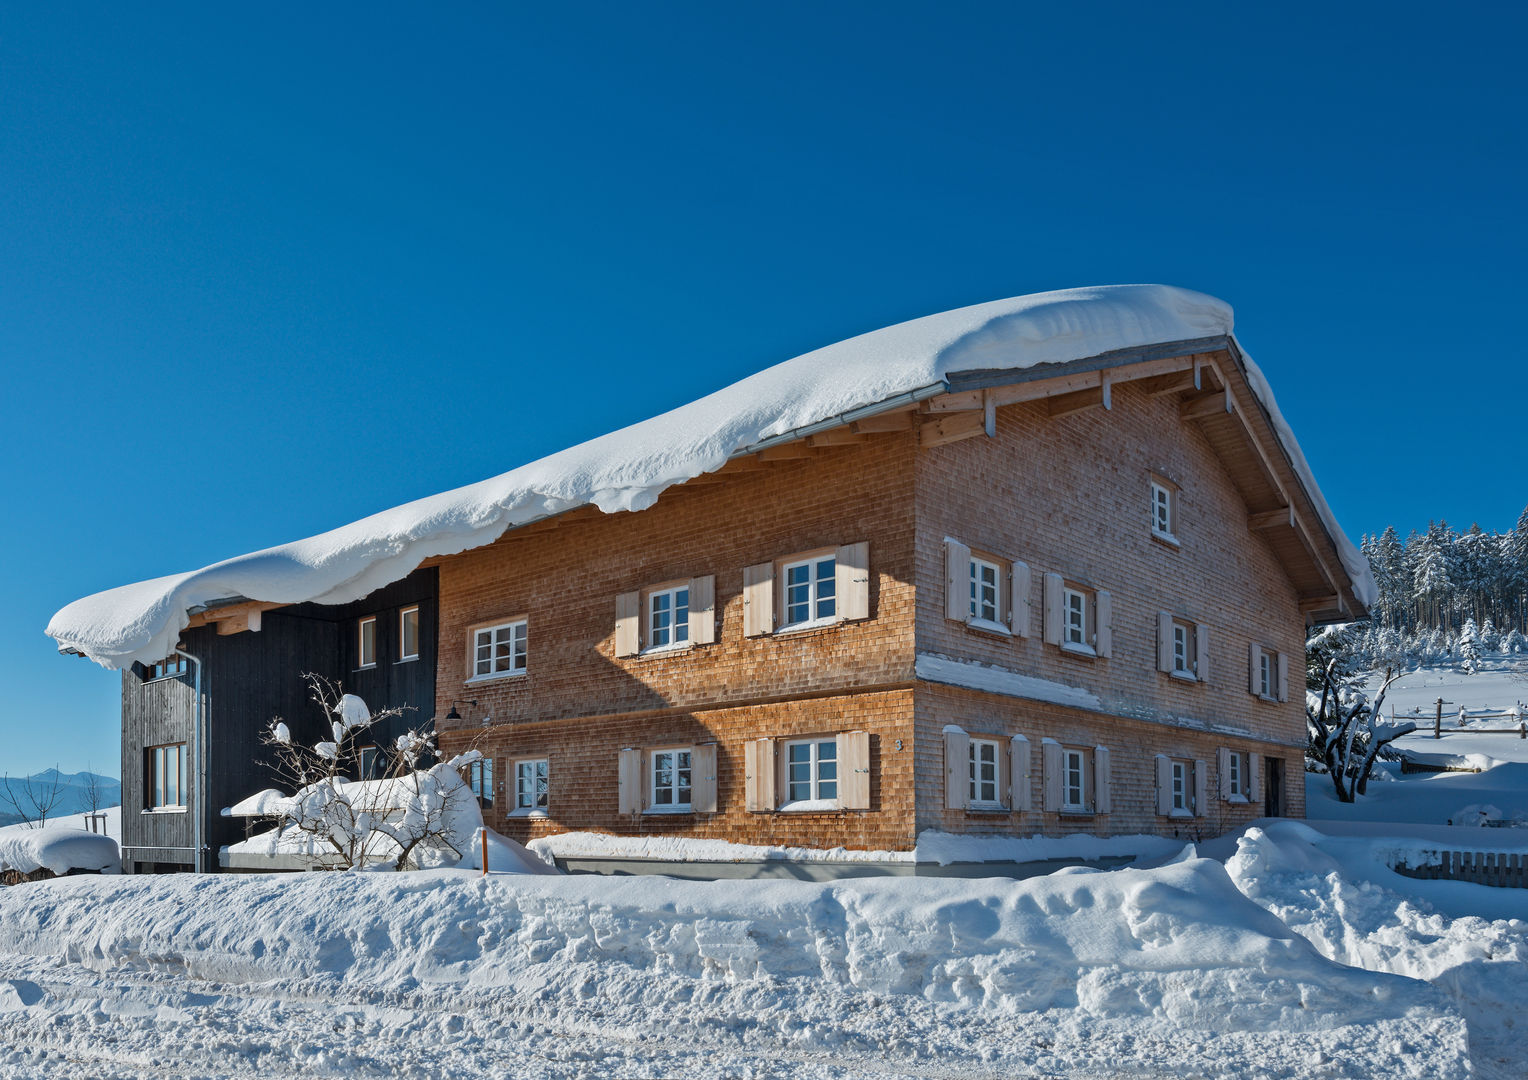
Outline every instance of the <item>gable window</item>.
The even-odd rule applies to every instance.
[[[369,668],[375,666],[377,657],[377,619],[373,617],[367,617],[360,620],[358,624],[358,668]]]
[[[1002,570],[996,563],[973,555],[969,561],[970,592],[969,599],[969,617],[973,622],[1001,625],[1000,583],[1002,579]]]
[[[786,789],[786,809],[793,804],[828,802],[838,799],[838,746],[836,738],[787,742],[785,747]]]
[[[399,616],[400,662],[419,659],[419,624],[420,610],[418,606],[401,609]]]
[[[146,803],[149,810],[186,808],[186,744],[178,743],[147,748],[148,766]]]
[[[1175,535],[1177,511],[1177,492],[1176,487],[1163,480],[1154,478],[1150,483],[1151,536],[1175,545],[1179,542]]]
[[[1087,749],[1066,747],[1062,752],[1062,787],[1061,810],[1072,812],[1086,812],[1091,808],[1087,781],[1090,770],[1090,753]]]
[[[545,811],[548,806],[548,790],[549,762],[546,758],[518,760],[515,764],[515,810],[526,814]]]
[[[672,648],[689,644],[690,639],[689,628],[690,591],[688,585],[652,591],[648,594],[646,608],[647,649]]]
[[[175,678],[185,675],[189,667],[184,656],[177,655],[171,656],[145,665],[145,679],[149,681],[166,678]]]
[[[784,629],[823,624],[832,621],[836,614],[836,560],[833,555],[785,564],[782,568],[784,587]]]
[[[485,756],[468,764],[467,769],[468,786],[483,808],[492,807],[494,799],[494,769],[493,758]]]
[[[689,811],[692,806],[692,752],[688,749],[653,750],[650,757],[650,771],[651,781],[649,810],[654,811]]]
[[[996,740],[972,737],[969,741],[969,806],[993,809],[1001,805],[999,776],[1000,772],[999,744]]]
[[[483,679],[522,674],[527,670],[527,621],[523,619],[476,629],[472,633],[473,644],[472,679]]]

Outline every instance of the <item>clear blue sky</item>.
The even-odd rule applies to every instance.
[[[0,20],[0,553],[11,611],[0,624],[0,772],[118,768],[118,677],[56,652],[41,630],[55,609],[80,595],[311,534],[409,499],[473,481],[674,405],[816,346],[907,318],[998,297],[1093,283],[1164,282],[1204,290],[1235,305],[1240,338],[1266,370],[1338,517],[1353,537],[1392,522],[1404,533],[1434,517],[1506,529],[1526,503],[1520,314],[1525,290],[1523,8],[1513,5],[652,4],[588,5],[11,5]]]

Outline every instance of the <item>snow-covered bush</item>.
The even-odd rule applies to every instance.
[[[1500,651],[1510,655],[1518,655],[1523,653],[1528,646],[1528,639],[1514,626],[1502,639],[1500,645]]]
[[[1361,688],[1360,662],[1352,645],[1360,633],[1352,623],[1322,627],[1307,640],[1307,679],[1306,706],[1309,741],[1306,756],[1321,764],[1330,777],[1339,802],[1351,802],[1364,793],[1375,760],[1392,740],[1417,729],[1414,722],[1387,724],[1382,721],[1381,710],[1386,692],[1401,673],[1388,671],[1372,704]]]

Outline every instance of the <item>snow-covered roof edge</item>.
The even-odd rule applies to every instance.
[[[1129,349],[1232,336],[1233,314],[1228,304],[1204,294],[1163,285],[1127,285],[1064,290],[996,301],[916,319],[838,342],[766,369],[694,402],[471,485],[408,503],[313,537],[211,564],[199,570],[120,587],[77,600],[56,613],[46,630],[64,649],[76,651],[111,669],[170,654],[192,611],[232,596],[273,603],[349,603],[407,575],[427,558],[452,555],[493,542],[508,529],[591,503],[606,512],[647,509],[669,487],[722,467],[734,454],[846,415],[940,392],[953,373],[1068,363]],[[1319,511],[1361,601],[1369,603],[1374,591],[1366,564],[1336,523],[1261,373],[1244,353],[1249,379]]]

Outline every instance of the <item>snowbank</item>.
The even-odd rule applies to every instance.
[[[884,328],[786,361],[688,405],[463,488],[419,500],[310,538],[216,563],[203,569],[128,585],[78,600],[56,613],[46,631],[60,643],[112,669],[168,654],[193,608],[236,596],[271,602],[348,603],[403,577],[428,557],[454,554],[492,542],[509,528],[590,503],[609,513],[650,507],[665,488],[721,467],[732,455],[766,441],[858,410],[939,391],[953,372],[992,369],[1014,370],[1093,357],[1118,349],[1229,336],[1233,323],[1231,307],[1207,295],[1166,286],[1138,285],[1063,290],[977,305]],[[1248,358],[1248,375],[1320,511],[1362,599],[1374,592],[1366,564],[1336,525],[1260,372]]]
[[[115,874],[121,871],[119,842],[108,836],[91,833],[74,825],[50,824],[40,828],[14,827],[0,832],[0,871],[12,870],[28,875],[42,868],[60,876],[74,870],[96,871]]]

